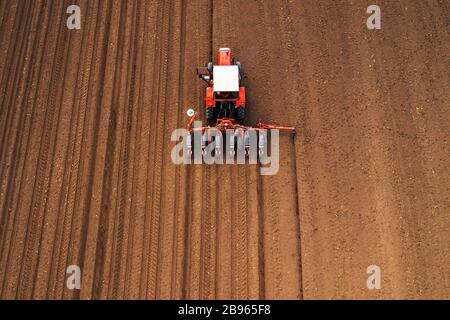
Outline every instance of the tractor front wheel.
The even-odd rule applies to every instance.
[[[241,64],[238,60],[238,62],[236,62],[236,66],[238,66],[239,74],[241,77],[242,79],[243,75],[242,69]]]

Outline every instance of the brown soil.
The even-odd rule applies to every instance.
[[[82,7],[82,30],[66,29],[66,9],[74,1],[0,1],[0,297],[4,299],[328,299],[402,299],[450,299],[449,136],[450,81],[448,76],[450,4],[445,1],[377,1],[382,10],[382,30],[370,32],[366,27],[366,1],[260,1],[255,0],[123,1],[75,1]],[[170,159],[172,129],[186,126],[186,110],[193,106],[202,111],[204,87],[196,77],[195,68],[209,61],[220,47],[231,47],[248,74],[249,125],[261,121],[296,126],[296,137],[282,136],[280,172],[274,176],[261,176],[257,165],[175,166]],[[81,290],[66,289],[66,267],[79,264],[83,273]],[[374,264],[382,269],[382,290],[367,290],[367,267]]]

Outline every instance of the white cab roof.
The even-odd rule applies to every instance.
[[[213,66],[214,86],[214,92],[239,92],[239,71],[238,66],[234,65],[232,66]]]

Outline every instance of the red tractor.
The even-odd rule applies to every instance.
[[[193,109],[188,110],[188,116],[191,117],[187,127],[188,131],[192,134],[196,132],[201,134],[201,147],[204,151],[207,146],[212,143],[216,143],[216,151],[220,152],[221,147],[220,142],[213,142],[213,138],[211,135],[211,129],[213,128],[223,133],[229,130],[235,130],[235,138],[239,137],[240,141],[244,141],[244,146],[247,157],[249,154],[249,133],[252,131],[258,134],[260,138],[258,145],[261,152],[266,146],[265,138],[266,136],[265,131],[274,129],[282,131],[295,132],[294,127],[286,127],[261,123],[254,127],[242,125],[246,114],[246,89],[241,85],[241,81],[244,77],[240,62],[235,61],[229,48],[221,48],[218,52],[218,65],[209,62],[206,67],[197,68],[197,75],[207,83],[205,99],[206,105],[206,115],[207,127],[195,127],[195,122],[197,115]],[[187,140],[187,145],[188,153],[192,154],[193,141],[195,137],[190,136]]]
[[[241,125],[245,118],[246,102],[245,88],[241,84],[243,74],[240,62],[235,61],[229,48],[221,48],[218,52],[218,62],[216,66],[211,62],[207,63],[207,67],[199,68],[197,72],[200,78],[204,80],[208,85],[205,96],[206,108],[206,122],[211,126],[217,125],[223,120],[232,121]]]

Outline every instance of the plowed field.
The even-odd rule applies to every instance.
[[[368,1],[211,0],[145,1],[51,1],[5,0],[0,3],[0,297],[4,299],[350,299],[450,299],[450,199],[449,162],[450,77],[449,1],[440,0],[408,1],[376,1],[382,11],[382,30],[366,29]],[[172,130],[186,127],[188,107],[203,110],[204,87],[194,69],[213,60],[219,47],[230,47],[247,72],[248,125],[261,121],[296,127],[296,136],[281,136],[280,169],[275,176],[260,176],[259,165],[174,165],[170,159]],[[81,7],[81,30],[68,30],[66,8],[74,3]],[[66,287],[67,267],[74,264],[81,268],[81,290],[70,290]],[[380,266],[382,289],[367,290],[368,266]]]

